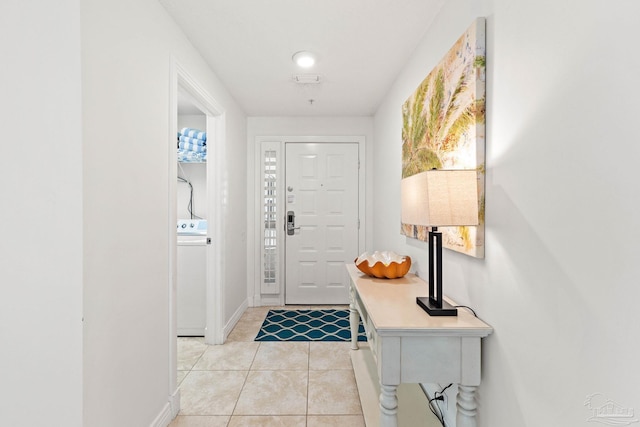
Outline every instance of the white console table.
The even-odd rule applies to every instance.
[[[353,350],[358,350],[357,331],[361,317],[365,328],[369,346],[375,362],[380,385],[379,408],[379,425],[383,427],[398,427],[397,411],[398,407],[397,388],[401,383],[458,383],[457,408],[457,427],[476,427],[476,411],[475,392],[481,381],[481,339],[492,333],[492,328],[463,308],[458,309],[458,317],[431,317],[417,305],[415,299],[419,296],[428,296],[428,284],[413,274],[407,274],[404,278],[389,280],[372,278],[361,273],[355,265],[346,265],[351,278],[350,297],[350,321]],[[371,414],[365,414],[365,419],[371,419]],[[352,357],[354,364],[360,359]]]

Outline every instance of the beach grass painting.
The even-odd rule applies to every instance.
[[[486,73],[485,38],[485,18],[478,18],[456,42],[440,62],[427,76],[402,106],[403,125],[402,132],[402,178],[433,169],[453,169],[476,170],[478,174],[479,226],[438,227],[443,234],[443,247],[479,258],[484,258],[485,118],[485,77]],[[401,234],[427,242],[428,227],[402,223]]]

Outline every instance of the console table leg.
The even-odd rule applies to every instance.
[[[359,327],[360,319],[359,313],[355,307],[353,300],[349,305],[350,313],[350,320],[351,342],[351,350],[358,350],[358,331]]]
[[[477,425],[476,419],[477,407],[475,396],[476,386],[467,386],[458,384],[457,405],[457,427],[476,427]]]
[[[397,427],[397,410],[398,406],[397,393],[397,386],[381,385],[380,404],[380,427]]]

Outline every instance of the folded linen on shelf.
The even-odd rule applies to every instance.
[[[205,141],[207,140],[207,136],[206,132],[197,129],[186,127],[185,127],[181,129],[180,134],[184,136],[199,139]]]
[[[206,152],[207,148],[208,147],[200,145],[194,144],[192,144],[188,142],[180,141],[178,144],[178,148],[183,150],[187,150],[200,153]]]
[[[191,144],[202,146],[206,145],[206,141],[201,139],[191,137],[187,137],[187,136],[182,135],[179,137],[179,141]]]
[[[193,162],[205,162],[207,157],[207,152],[197,152],[189,150],[185,150],[177,149],[177,158],[178,162],[186,162],[184,163]]]

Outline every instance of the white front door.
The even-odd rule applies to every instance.
[[[295,229],[286,233],[286,250],[285,303],[290,304],[345,304],[349,302],[349,279],[344,264],[352,262],[358,255],[359,198],[358,189],[358,143],[286,143],[285,188],[287,218],[292,218]]]

